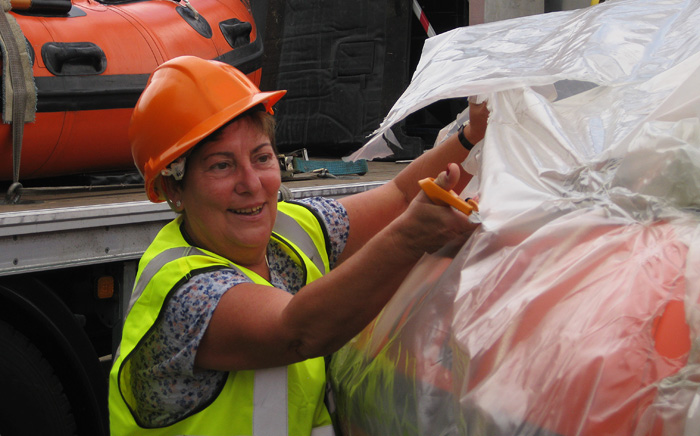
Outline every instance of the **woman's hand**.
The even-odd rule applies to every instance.
[[[425,193],[421,192],[415,198],[404,213],[399,216],[395,222],[397,235],[397,244],[403,245],[405,249],[411,251],[418,257],[422,256],[425,252],[432,253],[450,242],[461,244],[465,242],[477,226],[469,221],[468,216],[447,205],[440,205],[433,203]],[[446,171],[441,172],[435,180],[436,184],[448,191],[454,188],[460,178],[459,165],[450,162]]]
[[[472,144],[475,144],[484,138],[488,122],[489,111],[487,107],[487,102],[485,101],[479,104],[475,103],[470,97],[469,106],[469,115],[470,119],[468,124],[465,126],[464,135]]]
[[[380,231],[391,225],[393,221],[406,211],[412,201],[420,192],[418,181],[427,177],[433,177],[450,163],[461,162],[467,157],[469,152],[460,142],[455,133],[438,146],[433,148],[420,156],[391,181],[381,187],[346,197],[340,200],[347,210],[350,223],[350,233],[346,246],[340,259],[341,263],[358,251],[374,236]],[[469,104],[471,121],[464,128],[463,134],[472,144],[476,144],[484,138],[489,116],[487,101],[479,104],[473,102]],[[451,169],[447,180],[440,179],[441,186],[458,191],[464,188],[472,176],[455,164]],[[436,231],[438,221],[429,219],[426,225],[428,231]],[[421,193],[422,203],[431,204],[425,195]],[[443,210],[443,205],[436,210]]]

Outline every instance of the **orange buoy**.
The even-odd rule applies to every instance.
[[[25,179],[110,170],[134,168],[127,136],[127,129],[133,107],[153,70],[168,59],[182,55],[193,55],[208,59],[215,59],[234,65],[259,85],[261,70],[262,42],[258,36],[248,0],[193,0],[189,3],[161,0],[124,2],[114,1],[75,0],[71,3],[64,0],[14,0],[9,14],[15,18],[27,42],[37,94],[36,121],[24,124],[19,177]],[[12,125],[0,123],[0,179],[11,180],[13,173]]]

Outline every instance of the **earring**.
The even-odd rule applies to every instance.
[[[180,200],[177,200],[175,204],[177,205],[175,206],[179,208],[180,206],[181,208],[182,202]]]

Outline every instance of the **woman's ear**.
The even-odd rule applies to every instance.
[[[184,210],[184,206],[182,202],[182,196],[180,182],[175,180],[173,177],[166,176],[166,177],[161,176],[160,180],[160,184],[167,201],[173,211],[180,213]]]

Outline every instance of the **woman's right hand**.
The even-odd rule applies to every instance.
[[[396,242],[409,252],[413,252],[417,258],[426,253],[432,253],[450,242],[461,244],[465,242],[478,225],[470,222],[467,215],[454,209],[448,205],[439,205],[433,202],[424,192],[420,192],[411,203],[405,212],[400,215],[392,225],[397,236]],[[436,184],[448,191],[455,187],[460,178],[459,168],[457,164],[451,162],[448,166],[446,171],[441,172],[435,180]]]

